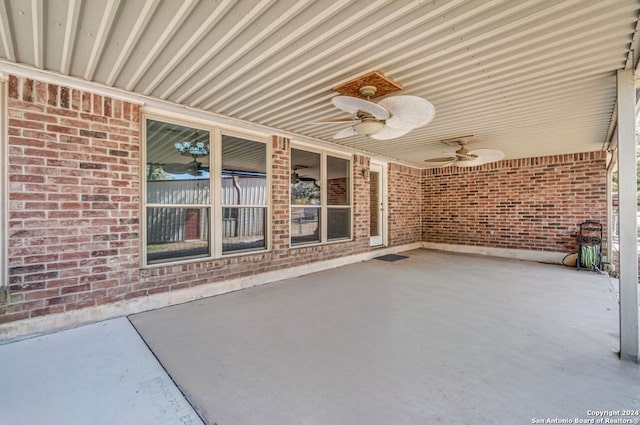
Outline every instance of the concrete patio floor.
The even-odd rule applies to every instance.
[[[404,253],[411,257],[394,263],[372,260],[263,286],[132,316],[131,320],[158,358],[208,424],[226,425],[273,424],[420,424],[443,423],[470,424],[529,424],[541,420],[595,420],[594,411],[640,409],[640,366],[617,360],[618,310],[608,277],[564,267],[522,261],[421,250]],[[637,422],[640,416],[625,417]]]
[[[608,276],[546,264],[416,249],[402,254],[410,257],[394,263],[373,260],[228,294],[16,342],[0,345],[0,425],[46,424],[202,424],[192,405],[209,425],[366,424],[523,424],[582,419],[595,421],[594,411],[614,410],[599,423],[638,423],[639,415],[623,417],[634,422],[603,422],[621,417],[624,409],[640,409],[640,366],[616,359],[618,308]]]
[[[197,425],[203,423],[126,318],[120,318],[7,344],[0,346],[0,425],[116,425],[134,424],[141,425]]]

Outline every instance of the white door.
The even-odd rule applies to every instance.
[[[371,162],[370,167],[370,246],[381,246],[385,244],[386,218],[385,203],[384,201],[386,182],[384,165]]]

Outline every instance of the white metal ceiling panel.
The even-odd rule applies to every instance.
[[[501,149],[510,158],[599,150],[605,142],[615,104],[615,70],[634,64],[629,59],[640,10],[640,0],[135,0],[0,0],[0,61],[34,67],[162,99],[308,137],[422,165],[424,159],[438,155],[447,148],[440,139],[473,132],[482,140],[475,147]],[[317,121],[349,116],[331,105],[332,88],[370,71],[381,71],[405,87],[397,93],[424,97],[436,106],[436,118],[428,125],[395,140],[379,141],[360,136],[333,141],[333,135],[346,126],[337,124],[317,124]]]

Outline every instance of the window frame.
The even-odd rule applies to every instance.
[[[319,154],[320,156],[320,178],[321,194],[320,205],[316,206],[300,205],[294,205],[291,201],[291,194],[289,194],[290,213],[289,226],[289,247],[292,249],[349,242],[354,240],[354,183],[353,166],[354,162],[353,155],[342,152],[332,150],[313,147],[304,144],[292,143],[289,150],[290,165],[293,166],[293,159],[292,150],[294,149]],[[348,160],[349,172],[349,192],[348,190],[349,203],[344,205],[328,205],[327,156]],[[315,241],[304,243],[293,243],[292,236],[292,229],[293,225],[291,221],[292,212],[294,208],[306,208],[304,207],[318,208],[320,218],[319,222],[320,230],[320,241]],[[344,238],[328,239],[328,209],[349,208],[349,238]]]
[[[9,143],[8,132],[8,78],[4,74],[0,74],[0,236],[0,242],[2,246],[0,249],[0,300],[6,296],[6,291],[9,286],[8,254],[9,238],[8,231],[9,227],[8,223],[9,217],[9,204],[8,147]]]
[[[219,134],[219,139],[217,145],[217,156],[219,160],[216,163],[216,175],[217,179],[215,195],[218,196],[217,202],[219,217],[218,223],[221,223],[214,231],[215,236],[220,242],[218,258],[222,258],[267,252],[271,250],[271,206],[272,202],[271,193],[271,144],[267,140],[249,136],[241,132],[224,129],[220,129]],[[265,200],[265,204],[258,205],[254,204],[223,204],[222,199],[222,136],[227,136],[239,138],[249,141],[261,143],[265,144],[265,171],[266,177]],[[261,249],[248,249],[240,250],[224,253],[222,243],[222,228],[223,212],[225,208],[260,208],[264,209],[265,224],[264,232],[265,242],[265,247]]]
[[[265,253],[272,249],[271,232],[271,212],[272,208],[271,189],[272,170],[271,155],[271,145],[267,137],[227,128],[202,120],[185,117],[152,112],[143,110],[141,114],[140,151],[140,171],[141,175],[140,204],[140,260],[141,268],[161,267],[187,263],[202,262],[225,258]],[[191,127],[209,133],[210,141],[209,166],[209,179],[210,189],[209,203],[203,204],[156,204],[147,202],[147,187],[148,183],[146,174],[147,154],[147,120],[158,121],[178,125]],[[260,249],[252,249],[223,253],[222,248],[222,232],[223,206],[221,202],[222,182],[222,134],[265,144],[266,180],[266,204],[259,206],[265,209],[265,247]],[[209,208],[208,222],[209,230],[209,254],[189,257],[170,259],[165,261],[149,262],[147,256],[147,210],[151,207]]]

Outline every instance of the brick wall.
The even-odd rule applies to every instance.
[[[606,152],[584,153],[502,161],[477,167],[465,168],[450,167],[424,170],[423,205],[423,240],[442,243],[559,252],[577,252],[575,232],[580,222],[591,219],[606,223]]]
[[[421,242],[421,198],[419,195],[421,192],[422,170],[394,163],[390,163],[388,169],[388,211],[389,243],[392,245],[397,245],[417,242]]]
[[[22,78],[10,77],[8,90],[9,176],[9,304],[0,307],[0,322],[9,321],[72,310],[118,300],[130,294],[138,273],[139,236],[139,110],[137,105],[71,88]]]
[[[369,251],[369,182],[362,172],[369,167],[369,157],[354,156],[352,164],[354,207],[353,241],[325,245],[289,248],[290,142],[286,138],[274,137],[272,155],[271,251],[221,259],[140,269],[140,124],[138,105],[80,90],[12,76],[9,81],[9,257],[10,293],[8,301],[0,305],[0,323],[58,313],[267,272],[323,260],[334,259]]]

